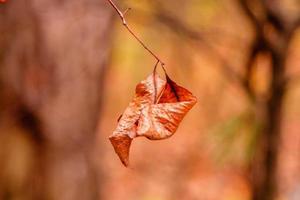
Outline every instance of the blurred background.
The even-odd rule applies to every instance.
[[[185,118],[174,136],[166,140],[152,141],[142,138],[135,139],[132,143],[129,168],[124,168],[107,138],[116,127],[118,118],[133,97],[136,84],[150,74],[156,61],[137,42],[122,25],[117,14],[106,0],[79,0],[75,1],[55,0],[0,0],[0,199],[7,200],[121,200],[300,200],[300,4],[299,0],[163,0],[120,0],[115,2],[121,10],[132,8],[126,15],[127,22],[137,35],[165,62],[168,73],[177,83],[187,88],[197,96],[198,102]]]

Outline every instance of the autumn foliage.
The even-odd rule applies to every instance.
[[[131,143],[133,139],[139,136],[143,136],[151,140],[158,140],[168,138],[174,134],[183,118],[186,114],[193,106],[197,101],[195,96],[186,89],[178,85],[168,77],[166,73],[166,80],[161,79],[155,69],[147,78],[139,83],[136,87],[135,96],[119,119],[117,128],[109,138],[114,148],[120,159],[125,166],[128,166],[129,162],[129,152]]]

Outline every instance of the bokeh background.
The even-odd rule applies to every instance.
[[[156,60],[144,50],[122,25],[120,19],[107,0],[79,0],[75,1],[55,0],[0,0],[0,199],[7,200],[91,200],[273,200],[300,200],[300,2],[296,0],[163,0],[119,0],[115,2],[121,10],[131,9],[126,15],[127,22],[134,31],[166,64],[167,72],[177,83],[186,87],[197,96],[198,102],[185,118],[174,136],[166,140],[152,141],[142,138],[135,139],[132,144],[129,169],[122,165],[107,138],[116,127],[118,118],[133,97],[136,84],[151,73]]]

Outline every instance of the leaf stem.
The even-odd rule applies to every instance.
[[[129,32],[143,47],[145,49],[159,62],[160,62],[162,66],[162,68],[165,63],[152,51],[148,48],[145,44],[131,29],[128,25],[125,18],[125,15],[130,8],[125,10],[126,11],[122,12],[120,10],[112,0],[107,0],[110,4],[115,10],[118,14],[121,19],[122,23]]]
[[[159,62],[160,61],[157,61],[153,70],[153,77],[154,91],[154,103],[156,103],[157,99],[157,91],[156,76],[156,72],[157,66]]]

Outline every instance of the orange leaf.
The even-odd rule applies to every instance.
[[[132,139],[139,136],[144,136],[152,140],[156,140],[168,138],[174,134],[184,116],[193,106],[197,101],[195,96],[185,88],[179,86],[166,75],[166,81],[160,78],[156,72],[154,72],[148,76],[146,80],[141,81],[136,87],[136,93],[134,98],[119,119],[117,128],[109,138],[114,148],[120,159],[125,166],[128,166],[129,160],[129,151]]]

